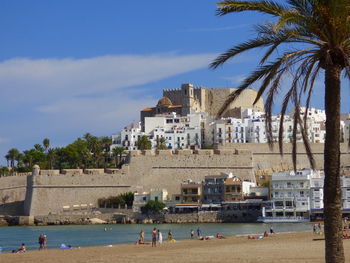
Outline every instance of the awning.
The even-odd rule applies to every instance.
[[[175,208],[198,208],[199,206],[200,205],[192,204],[176,204]]]

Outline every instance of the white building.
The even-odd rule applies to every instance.
[[[147,203],[149,201],[157,201],[165,203],[168,201],[168,193],[166,189],[151,189],[150,192],[136,193],[134,194],[133,209],[134,212],[141,212],[142,207],[144,207]]]
[[[145,132],[149,137],[151,139],[153,148],[156,148],[160,138],[164,138],[166,146],[170,149],[201,148],[203,138],[204,138],[203,124],[205,116],[203,114],[199,113],[188,114],[186,117],[182,117],[175,114],[175,113],[168,114],[154,117],[145,117]]]
[[[137,140],[144,134],[141,130],[141,123],[139,122],[135,122],[123,128],[120,133],[119,133],[112,135],[112,141],[111,150],[115,147],[123,147],[127,150],[133,150],[137,149]]]
[[[318,109],[314,108],[309,108],[307,114],[307,118],[312,120],[316,122],[323,122],[327,119],[326,118],[325,110]],[[303,119],[305,114],[306,114],[306,107],[299,107],[300,111],[301,118]],[[293,117],[295,109],[295,107],[289,114],[289,116]]]
[[[309,219],[312,218],[323,218],[324,201],[324,173],[320,171],[314,171],[310,169],[305,169],[296,172],[292,171],[273,173],[271,186],[272,200],[272,204],[271,208],[265,210],[266,214],[266,217],[279,218]],[[350,177],[346,175],[341,176],[342,206],[343,214],[350,215]]]
[[[272,217],[309,219],[311,207],[315,207],[316,195],[316,191],[311,191],[311,185],[313,185],[315,190],[317,190],[315,186],[318,179],[322,179],[323,175],[320,172],[309,169],[305,169],[296,172],[292,171],[273,173],[271,185],[272,201],[272,206],[270,209],[266,209],[266,216]]]
[[[137,150],[137,141],[141,136],[146,135],[152,143],[152,148],[155,149],[159,146],[159,141],[162,137],[165,141],[165,147],[169,149],[195,149],[205,147],[210,147],[216,144],[235,143],[267,143],[266,121],[265,112],[253,109],[246,109],[240,114],[241,118],[226,118],[216,119],[204,113],[197,112],[189,114],[186,116],[180,116],[173,112],[164,113],[151,117],[144,117],[144,132],[142,132],[140,121],[126,127],[118,134],[112,135],[113,143],[112,148],[116,146],[121,146],[128,150]],[[307,114],[308,116],[306,123],[308,138],[311,143],[324,143],[325,137],[325,111],[320,109],[310,108]],[[284,116],[283,125],[283,141],[287,143],[291,142],[293,138],[293,111]],[[271,121],[272,140],[276,142],[279,140],[280,123],[281,115],[273,115]],[[342,139],[347,143],[350,139],[350,119],[341,122]],[[297,142],[303,142],[303,137],[298,126],[296,134],[296,138]],[[301,115],[305,115],[305,108],[301,106]]]

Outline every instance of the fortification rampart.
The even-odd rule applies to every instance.
[[[271,152],[267,144],[227,144],[223,146],[219,146],[214,150],[179,150],[173,153],[169,150],[155,151],[130,151],[127,164],[121,169],[88,169],[84,171],[80,169],[41,171],[35,176],[16,176],[0,178],[0,194],[1,202],[6,195],[6,204],[0,204],[0,214],[22,215],[24,210],[26,215],[37,215],[58,214],[73,211],[79,212],[89,208],[97,206],[97,199],[130,191],[144,192],[153,189],[167,189],[170,195],[180,191],[180,184],[183,180],[190,179],[197,181],[203,180],[206,175],[214,175],[223,172],[230,172],[243,179],[255,181],[254,171],[272,168],[273,171],[277,171],[279,166],[284,169],[292,166],[291,153],[293,147],[289,144],[284,144],[284,157],[280,157],[277,145]],[[323,169],[323,144],[311,144],[317,169]],[[310,167],[304,148],[299,143],[298,148],[298,168]],[[341,145],[341,165],[350,165],[350,154],[346,145]],[[23,209],[24,199],[25,204]]]
[[[246,149],[252,153],[254,170],[265,169],[283,164],[293,167],[292,156],[292,144],[288,143],[283,144],[283,156],[280,155],[278,144],[275,144],[272,150],[269,148],[268,144],[256,143],[226,143],[223,145],[217,145],[216,148],[221,149]],[[313,143],[310,145],[316,165],[316,169],[323,170],[324,160],[323,156],[324,152],[324,144],[318,143]],[[297,169],[310,168],[310,164],[304,147],[303,143],[297,143]],[[350,165],[350,149],[346,143],[341,143],[341,165],[346,166]]]
[[[250,152],[240,153],[234,150],[196,150],[198,151],[181,150],[174,153],[168,150],[158,151],[130,151],[130,157],[128,183],[131,182],[139,189],[143,191],[147,191],[153,188],[166,188],[170,194],[179,193],[180,189],[180,184],[183,180],[190,179],[197,181],[203,180],[205,175],[214,175],[223,172],[231,172],[244,179],[255,181],[252,166],[252,157]]]
[[[0,214],[7,215],[17,215],[19,211],[23,211],[23,204],[25,197],[26,188],[27,182],[27,176],[16,175],[18,176],[14,176],[2,177],[0,179]]]
[[[84,211],[92,208],[97,207],[97,200],[102,197],[115,196],[121,193],[132,190],[132,186],[124,184],[123,175],[108,174],[98,175],[93,174],[73,175],[60,174],[56,176],[44,175],[34,175],[27,178],[32,181],[28,185],[26,202],[28,198],[29,202],[25,206],[25,215],[37,215],[58,214],[66,212],[80,211]]]

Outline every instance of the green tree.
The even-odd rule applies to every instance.
[[[157,149],[160,150],[165,150],[167,149],[166,140],[164,137],[162,137],[158,139],[157,142]]]
[[[165,207],[165,204],[159,201],[155,201],[151,200],[147,202],[144,208],[145,211],[148,212],[153,212],[157,213],[162,211]]]
[[[137,142],[137,146],[139,150],[147,150],[152,148],[152,144],[151,142],[146,135],[144,135],[140,137]]]
[[[134,199],[134,193],[132,192],[126,192],[128,193],[121,194],[121,196],[125,202],[125,203],[128,207],[132,207]]]
[[[10,167],[10,156],[11,155],[7,154],[6,153],[5,158],[7,162],[7,167]]]
[[[295,106],[293,132],[293,162],[296,170],[296,133],[298,128],[300,129],[308,156],[312,167],[314,167],[314,161],[307,139],[306,119],[315,80],[320,73],[324,74],[325,86],[326,134],[324,149],[324,170],[325,174],[324,195],[324,213],[326,248],[325,258],[327,262],[345,262],[342,238],[342,228],[340,174],[340,98],[341,82],[340,78],[342,71],[348,79],[350,75],[350,64],[349,60],[350,50],[350,19],[349,15],[350,5],[350,0],[290,0],[283,4],[272,1],[229,1],[218,2],[218,15],[222,16],[231,13],[246,11],[255,11],[273,16],[274,21],[256,26],[256,37],[241,44],[236,45],[219,56],[212,62],[211,67],[216,68],[237,55],[256,48],[268,48],[260,61],[260,66],[247,77],[234,93],[230,94],[227,100],[219,111],[220,116],[242,91],[258,81],[260,86],[255,102],[256,103],[263,94],[267,94],[265,105],[267,137],[272,146],[272,130],[271,119],[274,100],[280,89],[281,82],[286,75],[292,76],[292,82],[289,89],[284,95],[284,100],[281,110],[279,145],[281,154],[283,154],[283,147],[282,142],[284,116],[290,103]],[[300,118],[299,104],[305,98],[306,112],[304,119]]]
[[[9,150],[6,156],[7,156],[7,157],[10,162],[10,167],[15,167],[15,161],[17,160],[20,153],[17,148],[13,148]]]
[[[115,160],[115,166],[118,167],[119,167],[122,161],[122,156],[125,152],[124,148],[122,147],[114,147],[112,151],[113,156]]]
[[[62,153],[63,161],[69,164],[71,168],[85,168],[87,165],[88,159],[90,155],[87,142],[83,140],[79,138],[64,148],[62,149]]]
[[[39,152],[44,152],[45,150],[43,146],[39,144],[35,144],[34,147],[35,150]]]
[[[26,167],[31,169],[34,164],[38,164],[40,167],[44,167],[45,161],[46,161],[46,157],[44,153],[35,149],[30,149],[32,150],[27,150],[23,151],[23,155],[22,160],[24,164]]]
[[[47,138],[46,137],[43,141],[43,144],[42,142],[44,149],[44,151],[47,152],[50,146],[50,140]]]
[[[51,148],[49,148],[47,152],[47,157],[49,165],[49,168],[52,169],[53,169],[53,165],[55,160],[56,154],[56,150]]]
[[[8,176],[10,173],[10,171],[8,167],[1,167],[0,170],[0,177],[3,176]]]

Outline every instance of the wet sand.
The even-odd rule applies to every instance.
[[[312,240],[316,238],[320,239],[320,236],[315,236],[309,232],[307,233],[297,233],[279,234],[259,240],[248,240],[247,237],[229,237],[225,239],[215,239],[202,241],[198,240],[182,240],[178,242],[170,244],[166,242],[163,245],[153,248],[149,245],[114,245],[111,247],[89,247],[71,250],[59,250],[31,251],[20,254],[0,254],[0,263],[45,263],[108,263],[121,262],[125,263],[132,262],[152,263],[191,262],[196,262],[201,263],[208,262],[267,262],[324,262],[324,240]],[[350,262],[350,240],[344,240],[344,246],[347,260]]]

